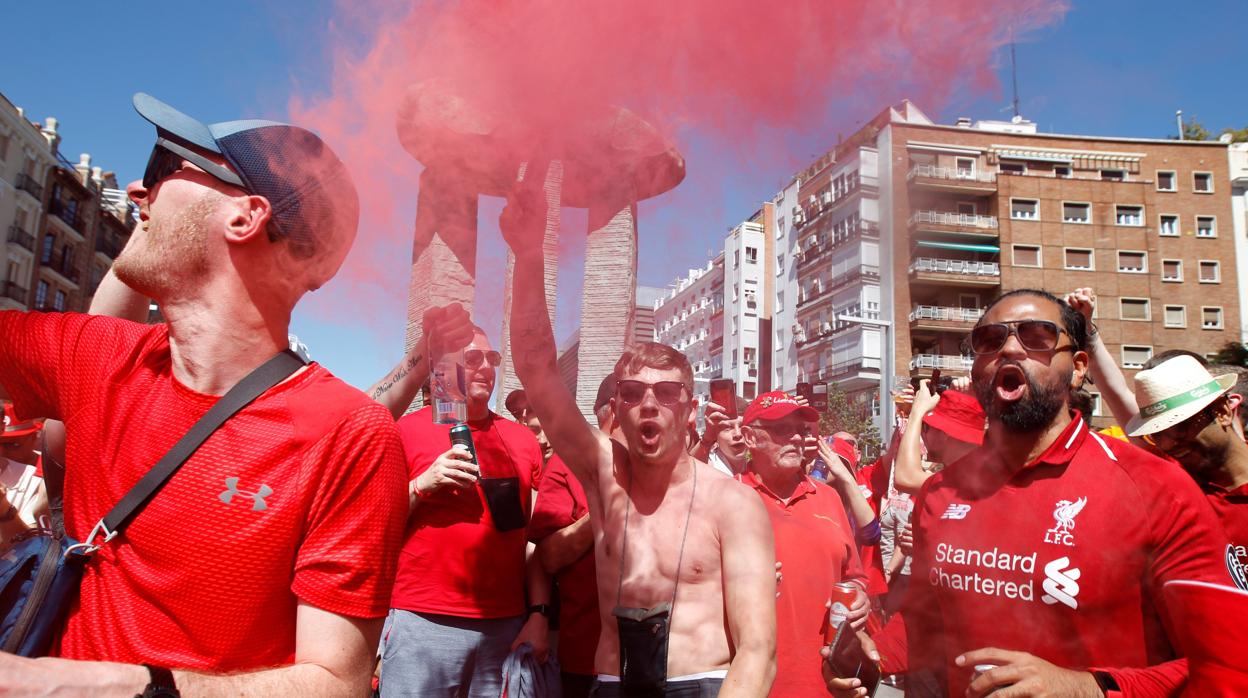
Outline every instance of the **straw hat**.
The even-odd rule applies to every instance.
[[[1233,373],[1215,377],[1192,356],[1180,355],[1165,361],[1150,369],[1141,371],[1135,375],[1135,393],[1140,412],[1127,423],[1125,430],[1130,436],[1141,436],[1159,432],[1182,422],[1195,415],[1233,387],[1238,379]]]

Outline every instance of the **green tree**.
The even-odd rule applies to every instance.
[[[828,403],[827,409],[820,415],[820,434],[827,435],[840,431],[857,435],[860,450],[865,460],[868,455],[874,456],[880,454],[880,434],[871,417],[870,399],[864,402],[852,401],[846,392],[834,383],[829,383],[827,395]]]
[[[1232,142],[1248,142],[1248,126],[1239,129],[1225,128],[1217,136],[1194,117],[1189,120],[1185,121],[1183,127],[1184,140],[1203,141],[1215,140],[1222,135],[1230,134]],[[1176,136],[1169,136],[1173,141]]]
[[[1244,367],[1248,367],[1248,346],[1243,343],[1231,341],[1226,343],[1215,355],[1214,360],[1218,363]]]
[[[1228,128],[1223,130],[1223,134],[1231,134],[1231,142],[1248,142],[1248,126],[1238,129],[1234,129]]]

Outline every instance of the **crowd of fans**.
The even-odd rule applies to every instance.
[[[1184,632],[1182,598],[1162,588],[1175,580],[1248,588],[1248,449],[1244,437],[1248,372],[1181,350],[1158,355],[1128,382],[1097,336],[1091,288],[1059,298],[1041,290],[1013,290],[991,303],[967,339],[976,360],[968,378],[918,384],[898,395],[898,429],[882,455],[864,464],[855,433],[820,433],[820,414],[801,398],[777,391],[704,408],[700,430],[689,361],[673,348],[650,342],[628,349],[599,389],[590,425],[559,377],[542,282],[544,209],[539,177],[518,183],[499,222],[516,259],[511,347],[522,389],[500,398],[512,420],[490,409],[500,355],[458,304],[425,315],[423,340],[364,395],[312,363],[234,415],[150,501],[121,536],[97,539],[97,521],[226,390],[284,345],[291,312],[301,295],[333,277],[355,233],[354,191],[334,154],[307,131],[266,121],[204,125],[143,94],[136,108],[157,127],[158,141],[143,181],[128,188],[144,222],[98,291],[92,315],[0,312],[0,383],[5,389],[0,549],[50,528],[47,481],[64,490],[66,531],[96,549],[49,658],[0,657],[0,695],[38,685],[86,695],[361,695],[372,685],[381,696],[850,696],[876,689],[870,673],[845,673],[829,645],[845,631],[891,686],[910,695],[1176,695],[1209,671],[1198,633]],[[462,350],[471,450],[451,446],[451,425],[436,423],[430,407],[405,415],[437,356]],[[1117,426],[1094,430],[1085,386],[1094,381]],[[165,324],[140,325],[149,297],[161,302]],[[1243,686],[1232,666],[1216,683],[1230,695]],[[834,591],[852,597],[837,611]],[[336,176],[332,204],[323,184]]]

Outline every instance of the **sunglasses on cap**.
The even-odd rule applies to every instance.
[[[465,366],[470,369],[478,369],[486,360],[492,368],[501,365],[501,354],[497,351],[468,350],[464,352],[464,358]]]
[[[238,175],[224,166],[216,163],[191,149],[164,138],[158,138],[150,156],[142,181],[144,188],[150,190],[157,184],[181,170],[184,162],[190,162],[208,174],[219,180],[246,190],[246,186]]]
[[[1016,336],[1024,349],[1035,352],[1074,350],[1074,345],[1058,348],[1057,344],[1060,334],[1066,331],[1053,322],[1045,320],[1019,320],[979,325],[972,330],[970,336],[970,347],[975,354],[992,354],[1001,350],[1011,334]]]
[[[665,406],[670,407],[680,403],[686,386],[683,382],[673,381],[663,381],[651,384],[635,380],[622,380],[617,382],[616,389],[616,394],[623,403],[630,405],[640,403],[644,398],[647,391],[651,390],[657,402]]]

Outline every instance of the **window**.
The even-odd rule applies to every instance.
[[[757,248],[747,246],[745,249],[746,264],[757,264],[758,258],[758,252]]]
[[[784,311],[785,295],[783,290],[777,290],[775,298],[775,311],[778,313]]]
[[[65,311],[66,296],[63,290],[57,290],[54,295],[53,308],[59,311]]]
[[[977,207],[974,202],[958,201],[956,204],[957,213],[961,215],[977,215]]]
[[[1094,392],[1090,392],[1089,395],[1092,403],[1091,412],[1091,416],[1103,416],[1101,394]]]
[[[1223,309],[1219,306],[1204,306],[1202,309],[1202,320],[1201,325],[1202,329],[1223,329]]]
[[[1162,282],[1181,282],[1183,279],[1182,268],[1182,264],[1181,260],[1162,260]]]
[[[1094,259],[1092,249],[1076,248],[1066,248],[1064,252],[1064,265],[1066,269],[1079,270],[1090,270],[1094,269]]]
[[[7,153],[11,139],[10,133],[0,133],[0,161],[7,159]]]
[[[1152,346],[1144,346],[1122,345],[1122,367],[1132,369],[1140,369],[1152,356]]]
[[[1063,202],[1063,221],[1066,223],[1091,223],[1090,203],[1081,203]]]
[[[1161,214],[1159,221],[1159,235],[1164,236],[1180,236],[1179,228],[1179,216],[1171,214]]]
[[[1193,191],[1197,193],[1213,193],[1214,190],[1212,177],[1212,173],[1206,172],[1193,172]]]
[[[1102,169],[1100,172],[1100,179],[1104,181],[1125,181],[1126,177],[1125,171],[1120,169]]]
[[[956,176],[960,178],[974,178],[975,172],[976,158],[958,157],[955,159],[956,167]]]
[[[1173,170],[1157,170],[1157,191],[1175,191],[1176,188]]]
[[[733,269],[738,268],[740,263],[740,250],[734,250],[733,261]]]
[[[1199,265],[1199,283],[1220,283],[1220,262],[1213,260],[1200,260]]]
[[[1017,174],[1021,175],[1026,173],[1026,167],[1025,163],[1019,162],[1008,162],[1002,161],[999,165],[999,172],[1005,174]]]
[[[1070,166],[1056,165],[1054,169],[1055,176],[1059,178],[1070,178],[1072,173]]]
[[[39,280],[36,290],[34,309],[43,309],[44,305],[46,301],[49,288],[48,282],[44,280]]]
[[[1115,221],[1117,225],[1124,226],[1143,226],[1143,207],[1135,205],[1119,205],[1115,207]]]
[[[1147,253],[1140,251],[1118,251],[1118,271],[1125,273],[1143,273],[1147,271]]]
[[[1151,311],[1149,299],[1143,298],[1125,298],[1120,298],[1120,319],[1124,320],[1143,321],[1151,321]]]
[[[1217,237],[1216,224],[1216,220],[1214,216],[1196,216],[1196,237],[1201,238],[1213,238]]]
[[[1013,247],[1013,264],[1016,266],[1037,267],[1041,267],[1041,251],[1039,246],[1014,244]]]
[[[776,275],[779,276],[784,274],[785,270],[785,256],[783,252],[777,253],[776,260]]]
[[[48,234],[44,237],[41,255],[41,263],[46,265],[50,262],[55,241],[54,235]]]
[[[1032,199],[1011,199],[1011,218],[1019,220],[1039,220],[1039,201]]]
[[[1166,305],[1164,308],[1164,326],[1168,328],[1182,328],[1186,327],[1186,309],[1184,305]]]

